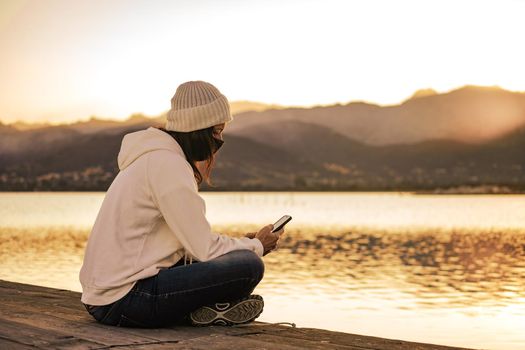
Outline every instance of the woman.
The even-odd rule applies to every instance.
[[[104,324],[128,327],[158,327],[189,322],[194,325],[222,324],[229,325],[251,322],[262,312],[263,303],[262,297],[250,294],[263,277],[264,267],[261,257],[274,249],[284,229],[272,234],[272,223],[241,238],[232,238],[212,232],[205,215],[205,202],[197,191],[203,180],[210,184],[209,177],[215,154],[224,142],[222,135],[225,125],[232,120],[228,100],[211,84],[201,81],[190,81],[179,85],[172,100],[165,127],[161,128],[152,127],[124,135],[118,158],[119,171],[106,194],[88,240],[83,263],[79,276],[83,291],[81,301],[96,320]]]

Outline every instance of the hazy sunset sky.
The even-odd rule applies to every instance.
[[[188,80],[205,80],[215,85],[232,101],[245,100],[279,104],[308,106],[360,100],[381,104],[399,103],[420,88],[432,88],[444,92],[467,84],[499,86],[514,91],[525,91],[525,44],[525,1],[515,0],[362,1],[308,0],[215,1],[187,0],[158,1],[120,0],[16,0],[0,0],[0,121],[11,122],[16,120],[60,122],[89,119],[90,115],[102,118],[126,119],[131,113],[159,114],[169,109],[170,100],[179,84]]]

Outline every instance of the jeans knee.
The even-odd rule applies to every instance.
[[[264,275],[265,267],[264,263],[261,257],[258,256],[255,252],[247,250],[247,255],[245,263],[249,265],[251,274],[254,279],[259,283],[262,279]]]
[[[245,249],[230,252],[230,257],[236,262],[234,263],[238,268],[240,273],[246,277],[255,280],[257,284],[262,280],[264,273],[265,266],[263,260],[253,251]]]

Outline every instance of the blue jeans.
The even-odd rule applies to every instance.
[[[137,281],[134,287],[122,298],[108,305],[94,307],[90,309],[85,305],[89,313],[98,321],[104,324],[127,327],[153,328],[179,324],[187,324],[189,314],[200,307],[220,302],[231,302],[250,295],[263,276],[264,272],[264,264],[261,258],[254,252],[250,250],[235,250],[211,260],[184,265],[183,259],[169,268],[160,270],[157,275]]]

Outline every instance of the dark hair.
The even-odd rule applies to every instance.
[[[163,127],[156,127],[156,128],[165,132],[174,138],[177,143],[181,146],[187,160],[191,166],[198,184],[200,185],[204,179],[209,186],[214,187],[211,181],[210,174],[215,161],[213,135],[213,126],[207,128],[188,132],[184,132],[167,130]],[[195,163],[197,160],[195,159],[197,154],[203,154],[207,156],[206,163],[205,173],[201,174]]]

